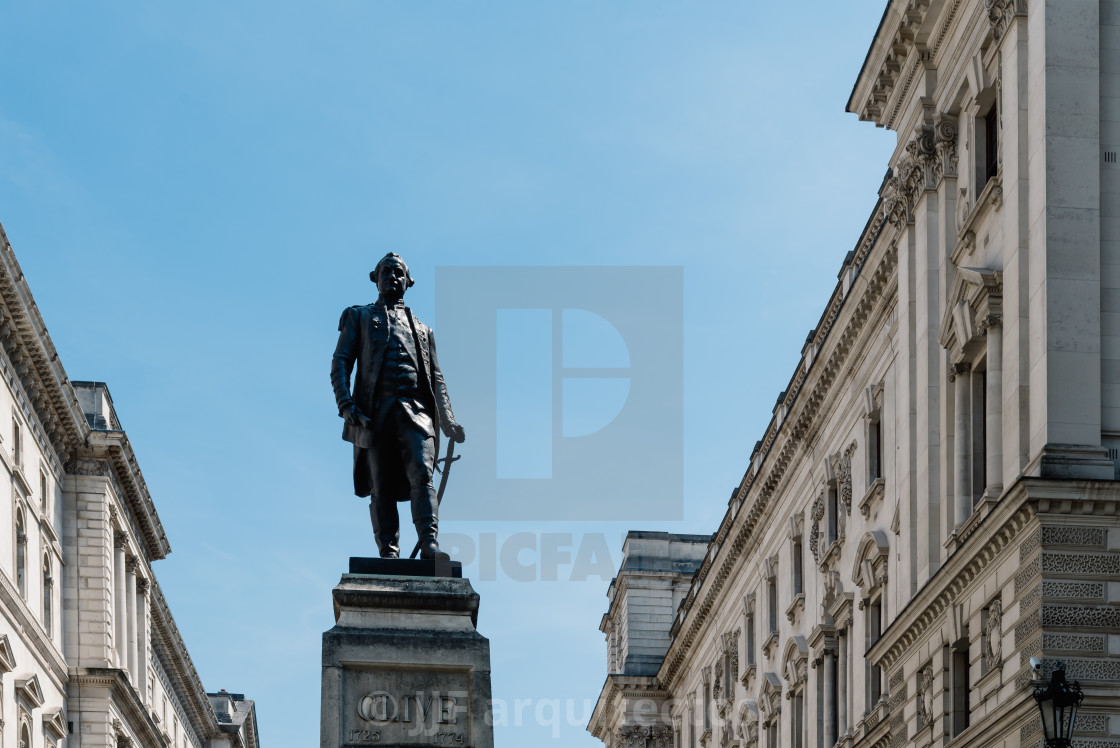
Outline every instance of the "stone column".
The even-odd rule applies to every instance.
[[[136,630],[136,584],[137,578],[136,574],[138,563],[137,558],[133,556],[128,556],[126,562],[126,617],[127,637],[126,641],[128,669],[133,685],[137,684],[136,675],[137,647]]]
[[[970,397],[971,365],[962,363],[952,365],[950,377],[955,384],[954,393],[955,428],[954,438],[955,508],[954,527],[959,528],[968,520],[972,512],[970,457],[971,455],[970,421]]]
[[[840,630],[838,634],[838,658],[840,675],[839,679],[838,708],[838,736],[846,735],[848,730],[847,722],[848,712],[847,702],[848,696],[848,661],[847,650],[849,637],[846,630]]]
[[[145,578],[138,576],[137,581],[136,612],[136,623],[137,657],[135,667],[137,690],[142,702],[147,704],[147,676],[148,642],[147,621],[149,581]]]
[[[836,703],[834,688],[836,680],[836,663],[834,650],[826,648],[823,652],[824,664],[824,687],[823,691],[824,707],[823,711],[824,719],[823,725],[825,740],[825,748],[832,748],[835,744],[837,739],[836,722],[836,713],[832,706]]]
[[[1003,413],[1002,372],[1003,339],[1000,316],[990,315],[984,322],[986,329],[987,346],[986,401],[985,426],[986,436],[985,453],[985,494],[992,499],[997,498],[1002,491],[1002,445]]]
[[[129,666],[127,658],[128,652],[126,619],[127,615],[126,602],[125,555],[126,533],[118,531],[114,534],[114,584],[115,634],[117,667],[123,670],[127,670]]]

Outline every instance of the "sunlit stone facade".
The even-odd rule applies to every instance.
[[[132,447],[118,420],[104,383],[73,381],[67,375],[6,236],[0,228],[0,474],[9,478],[0,482],[0,538],[0,746],[76,748],[214,748],[218,746],[253,748],[259,746],[253,702],[222,693],[207,697],[152,570],[152,563],[165,557],[171,550]],[[214,706],[230,702],[232,710],[220,713]]]
[[[1116,0],[890,0],[851,95],[848,111],[897,133],[898,143],[866,228],[842,263],[840,276],[722,520],[689,576],[671,620],[663,620],[664,653],[656,667],[609,655],[608,677],[588,729],[608,746],[818,748],[861,746],[1039,746],[1041,726],[1030,689],[1032,656],[1042,659],[1044,676],[1059,658],[1086,689],[1075,745],[1116,745],[1120,737],[1120,386],[1120,6]],[[602,626],[609,642],[624,640],[633,573],[624,560]]]

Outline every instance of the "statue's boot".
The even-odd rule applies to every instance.
[[[437,517],[438,505],[434,488],[429,485],[414,493],[412,497],[412,507],[414,524],[417,532],[421,559],[428,559],[440,561],[449,561],[451,556],[439,549],[437,538],[438,532],[438,521]]]
[[[395,503],[391,501],[379,501],[373,497],[370,506],[370,512],[374,535],[378,547],[380,558],[399,558],[399,540],[400,536],[399,517]]]

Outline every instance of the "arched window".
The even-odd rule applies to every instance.
[[[26,597],[26,566],[27,544],[26,526],[23,511],[17,509],[16,520],[16,579],[17,587],[21,596]]]
[[[30,726],[25,721],[21,723],[19,739],[19,744],[20,748],[31,748]]]
[[[43,616],[42,620],[43,626],[48,635],[48,638],[53,638],[53,581],[51,571],[51,566],[49,554],[44,554],[43,563]]]

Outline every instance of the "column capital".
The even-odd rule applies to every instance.
[[[127,533],[118,529],[117,531],[114,531],[114,547],[117,549],[124,549],[127,543]]]
[[[147,578],[138,576],[136,584],[137,593],[141,595],[146,595],[148,591],[150,586],[150,582]]]
[[[951,364],[948,373],[948,378],[950,382],[956,381],[957,377],[970,373],[972,369],[971,363],[961,362],[959,363]]]
[[[1002,324],[1002,315],[997,313],[991,313],[978,320],[978,333],[981,335],[986,335],[991,328],[999,328]]]
[[[126,556],[126,571],[132,574],[136,574],[139,567],[139,559],[135,556],[130,554]]]

